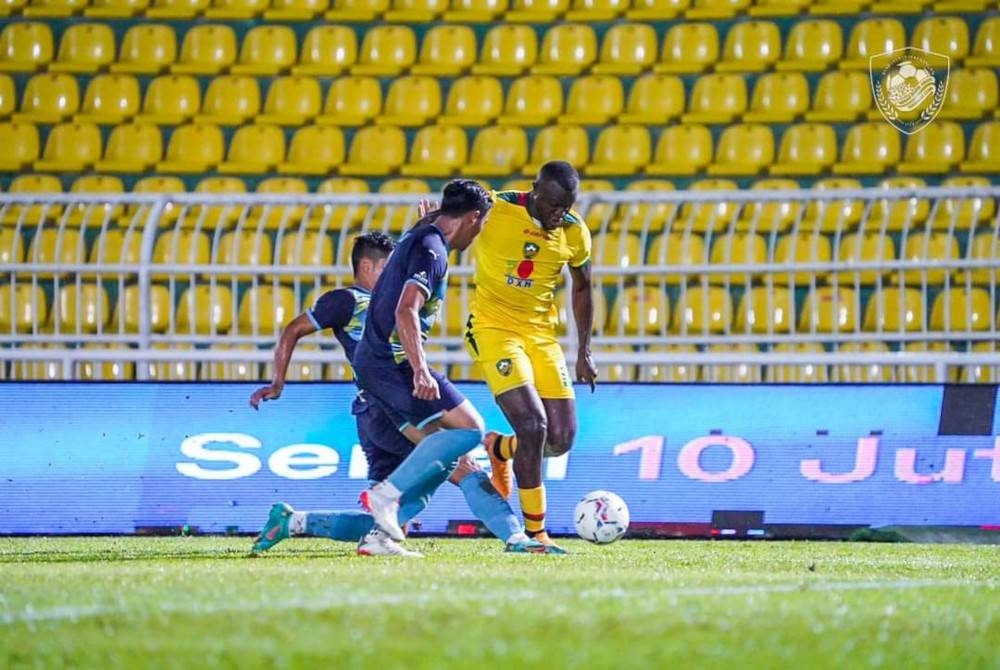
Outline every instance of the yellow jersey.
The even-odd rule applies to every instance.
[[[495,203],[488,220],[473,246],[475,291],[471,308],[475,326],[518,328],[530,325],[551,329],[556,323],[555,290],[564,266],[580,267],[589,261],[591,253],[591,235],[581,216],[572,210],[564,218],[564,226],[549,232],[526,211],[527,192],[502,191],[493,193]]]

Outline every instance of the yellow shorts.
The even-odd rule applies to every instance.
[[[484,378],[492,393],[496,396],[520,386],[533,385],[542,399],[573,399],[575,395],[565,358],[554,332],[525,328],[522,332],[480,324],[473,325],[470,317],[465,336],[466,345],[474,361],[479,364]]]

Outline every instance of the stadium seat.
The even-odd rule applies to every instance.
[[[587,132],[583,127],[575,125],[558,125],[542,128],[536,136],[531,151],[529,163],[522,168],[522,175],[528,177],[535,177],[542,164],[552,160],[565,160],[578,169],[582,169],[587,163],[589,155],[589,141]]]
[[[267,10],[271,0],[212,0],[211,5],[203,14],[206,19],[223,20],[247,20],[257,18]]]
[[[942,284],[946,277],[952,274],[953,270],[935,267],[941,262],[955,261],[960,258],[959,241],[947,232],[928,232],[916,233],[906,237],[900,259],[916,263],[921,268],[903,272],[901,278],[897,278],[898,283],[921,286]]]
[[[340,174],[346,176],[369,177],[385,176],[395,171],[406,161],[406,143],[403,131],[399,128],[387,126],[368,126],[358,130],[354,136],[349,150],[348,161],[339,167]]]
[[[758,383],[762,381],[763,375],[762,367],[755,363],[727,363],[709,364],[702,364],[702,380],[706,382],[719,383]],[[759,352],[756,346],[751,344],[713,344],[706,348],[706,353],[717,353],[726,354],[734,352],[738,352],[742,354]]]
[[[229,332],[234,320],[232,292],[226,285],[212,284],[195,284],[188,287],[181,294],[176,309],[176,332],[204,335]]]
[[[927,327],[924,299],[921,290],[916,288],[882,287],[874,292],[869,299],[865,309],[863,329],[869,332],[885,333],[890,335],[908,332],[924,332]]]
[[[50,324],[56,333],[79,334],[89,334],[103,331],[105,324],[109,321],[111,313],[107,292],[102,285],[93,283],[71,284],[61,286],[55,299],[54,308],[50,314]]]
[[[449,10],[445,12],[442,18],[445,22],[462,24],[491,23],[505,12],[508,7],[508,0],[452,0]]]
[[[929,213],[930,206],[927,198],[903,198],[896,195],[896,197],[887,197],[874,201],[863,227],[874,230],[889,231],[898,231],[902,230],[913,231],[921,228]],[[901,189],[921,188],[927,186],[923,178],[900,176],[883,179],[877,186],[891,193],[897,192]]]
[[[557,315],[556,331],[560,336],[567,333],[567,324],[573,320],[572,308],[568,299],[566,288],[558,288],[555,293],[554,303],[556,307]],[[603,332],[608,319],[608,307],[605,295],[596,284],[592,292],[593,315],[593,333]]]
[[[873,363],[865,364],[841,364],[834,367],[832,381],[843,383],[888,383],[894,380],[893,368],[883,364]],[[848,342],[838,346],[837,350],[842,353],[887,353],[891,350],[885,342]]]
[[[803,115],[809,109],[809,85],[804,74],[797,72],[774,72],[759,76],[753,89],[749,110],[742,115],[742,121],[749,123],[787,123]]]
[[[789,271],[776,273],[772,278],[776,285],[808,285],[823,281],[829,275],[824,271],[818,270],[792,271],[799,265],[814,263],[827,263],[831,261],[832,253],[830,238],[817,232],[790,232],[779,238],[774,253],[774,262]]]
[[[730,232],[713,237],[709,259],[710,264],[716,268],[723,268],[733,265],[760,265],[768,262],[767,242],[763,235],[743,232]],[[706,277],[709,284],[733,284],[749,286],[760,274],[742,271],[738,272],[719,273],[713,272]]]
[[[189,75],[171,75],[157,76],[147,85],[143,102],[142,113],[135,118],[136,122],[160,125],[180,125],[193,119],[201,107],[201,92],[197,79]]]
[[[7,172],[18,172],[28,167],[38,159],[40,150],[40,144],[38,130],[34,123],[9,122],[0,124],[0,171]]]
[[[152,361],[141,364],[146,366],[146,376],[149,381],[162,382],[196,381],[198,364],[195,360],[178,360],[171,360]],[[152,349],[157,350],[180,352],[193,350],[193,346],[189,344],[173,344],[165,342],[157,342],[152,345]]]
[[[994,310],[989,291],[979,287],[953,287],[943,289],[934,299],[931,311],[930,327],[931,331],[950,332],[990,331],[993,327]]]
[[[131,264],[140,265],[141,259],[142,230],[135,228],[103,228],[91,246],[87,262],[92,265],[109,264]]]
[[[690,6],[690,0],[632,0],[631,7],[625,13],[625,19],[635,21],[643,21],[658,20],[663,21],[677,18],[681,14]]]
[[[83,23],[72,25],[63,32],[56,61],[49,65],[49,72],[78,73],[85,74],[94,73],[106,67],[115,60],[115,43],[111,27],[105,24]]]
[[[204,96],[201,112],[193,120],[200,124],[213,124],[223,126],[238,126],[249,121],[259,113],[261,104],[260,92],[257,78],[247,75],[224,75],[213,78],[210,82]]]
[[[389,87],[382,115],[376,120],[379,125],[406,127],[417,127],[425,125],[432,119],[440,114],[442,96],[439,81],[436,77],[408,75],[399,77],[393,80]]]
[[[980,364],[967,364],[963,367],[962,376],[962,382],[968,384],[995,384],[1000,382],[1000,367]],[[969,351],[973,353],[995,353],[997,349],[995,342],[978,342],[971,345]]]
[[[124,213],[123,205],[110,203],[100,204],[88,204],[78,203],[68,206],[62,220],[66,225],[104,228],[113,224]],[[122,179],[116,176],[88,174],[77,177],[71,186],[70,192],[78,194],[96,194],[119,195],[125,193]]]
[[[519,22],[548,24],[563,16],[569,9],[571,0],[511,0],[510,10],[505,14],[504,19],[509,22]]]
[[[193,226],[200,229],[209,230],[228,227],[239,218],[244,209],[242,205],[225,203],[216,205],[195,205],[187,208],[187,215],[179,223],[183,226]],[[194,192],[206,194],[245,194],[247,190],[246,183],[238,177],[226,176],[216,176],[201,179],[195,187]]]
[[[792,331],[796,316],[794,300],[794,292],[782,287],[756,286],[743,293],[736,312],[734,332],[752,334],[786,334]]]
[[[716,64],[719,59],[719,39],[717,30],[714,24],[705,22],[681,22],[669,28],[664,39],[660,61],[654,67],[654,72],[667,74],[698,73],[703,72]]]
[[[689,286],[681,289],[675,302],[673,318],[671,322],[672,332],[682,335],[701,335],[729,333],[733,314],[732,295],[727,289],[719,286]]]
[[[236,38],[234,30],[228,25],[203,24],[194,26],[185,34],[178,61],[170,66],[170,71],[177,74],[212,75],[220,74],[223,70],[230,67],[236,61]]]
[[[499,76],[519,76],[536,63],[538,47],[537,35],[531,27],[523,25],[498,25],[489,29],[482,43],[478,63],[472,67],[472,74]],[[506,18],[511,21],[509,13]]]
[[[912,45],[923,50],[945,55],[951,59],[951,64],[958,65],[969,53],[969,41],[968,26],[964,19],[957,17],[933,16],[921,20],[914,29],[912,35]]]
[[[586,22],[609,21],[617,19],[629,9],[630,0],[573,0],[571,7],[564,18],[568,21],[581,21]]]
[[[49,24],[37,22],[10,22],[3,26],[0,36],[0,72],[34,72],[48,65],[53,57],[53,38]]]
[[[769,383],[826,383],[830,380],[827,365],[810,363],[790,364],[772,363],[767,366],[765,380]],[[811,342],[803,342],[791,343],[787,342],[773,346],[771,350],[777,353],[793,353],[797,354],[814,353],[823,353],[825,350],[822,344]]]
[[[732,224],[739,209],[739,204],[731,201],[687,202],[682,206],[678,216],[680,224],[695,232],[717,231],[728,227]],[[738,184],[730,179],[702,179],[691,183],[688,188],[689,191],[738,191]]]
[[[958,230],[967,230],[971,228],[981,229],[988,226],[987,222],[992,220],[996,212],[996,202],[991,198],[972,197],[966,198],[945,197],[937,200],[937,207],[933,210],[932,225],[935,229]],[[990,185],[989,179],[984,177],[956,176],[945,179],[941,185],[948,187],[985,187]]]
[[[868,73],[859,72],[838,72],[824,73],[816,86],[811,110],[806,113],[805,118],[811,122],[828,122],[855,121],[873,109],[871,86]]]
[[[329,0],[272,0],[270,7],[264,13],[264,18],[269,21],[312,21],[328,9],[330,3]]]
[[[179,229],[166,231],[156,239],[153,252],[153,265],[196,264],[209,264],[211,254],[209,237],[205,232]],[[182,280],[188,278],[193,282],[195,278],[194,273],[160,271],[153,274],[153,279],[157,281],[164,281],[174,277]]]
[[[559,79],[554,76],[535,74],[521,77],[513,81],[508,88],[505,103],[504,114],[500,116],[498,122],[503,125],[542,126],[549,124],[552,120],[561,114],[563,107],[563,93]]]
[[[110,330],[128,333],[136,333],[140,331],[141,319],[140,307],[141,289],[138,285],[125,286],[119,294]],[[157,333],[167,332],[171,322],[173,305],[168,288],[162,285],[154,284],[149,286],[148,309],[150,331]],[[116,257],[110,256],[104,262],[119,262]],[[111,233],[120,233],[120,231],[107,231]]]
[[[390,8],[383,16],[384,21],[406,23],[425,23],[437,20],[448,8],[449,0],[392,0]]]
[[[137,194],[145,193],[164,194],[185,193],[186,189],[183,181],[178,177],[151,176],[138,179],[131,190]],[[182,207],[175,203],[168,201],[163,207],[161,212],[159,226],[164,227],[172,226],[176,221],[181,211]],[[135,222],[145,221],[145,215],[153,209],[147,205],[130,205],[127,209],[126,219]]]
[[[702,235],[678,232],[664,232],[655,237],[647,252],[645,261],[647,266],[667,265],[679,268],[687,268],[692,265],[703,265],[709,260]],[[702,276],[698,273],[677,273],[657,273],[650,276],[666,284],[686,284],[689,280],[696,281]]]
[[[286,149],[284,132],[278,126],[262,124],[242,126],[235,132],[229,145],[227,160],[218,166],[218,171],[222,174],[262,174],[273,171],[284,161]]]
[[[626,110],[618,119],[620,123],[631,124],[662,124],[674,121],[684,112],[686,102],[683,83],[679,76],[662,74],[646,74],[633,81],[629,92]]]
[[[558,24],[549,28],[544,36],[537,63],[531,69],[531,73],[564,76],[577,76],[597,59],[597,37],[593,28],[586,24]]]
[[[807,20],[798,22],[793,25],[786,41],[783,59],[774,66],[779,71],[821,72],[832,66],[841,58],[843,49],[843,38],[840,25],[833,20]]]
[[[136,115],[140,109],[141,95],[138,80],[131,75],[101,74],[89,80],[80,112],[75,118],[80,122],[95,123],[99,125],[117,125]]]
[[[4,334],[19,333],[30,333],[34,330],[36,325],[45,323],[48,313],[47,300],[45,291],[39,284],[29,282],[13,284],[9,283],[0,285],[0,333]]]
[[[68,74],[43,73],[32,76],[24,88],[20,111],[12,116],[15,122],[27,122],[39,124],[58,124],[71,118],[79,109],[79,90],[76,78]]]
[[[401,168],[401,174],[410,177],[431,177],[446,178],[467,164],[468,150],[466,134],[464,130],[456,126],[434,125],[422,128],[418,131],[412,144],[408,163]]]
[[[2,223],[27,225],[32,226],[42,222],[58,219],[62,215],[63,206],[44,203],[29,205],[12,205],[7,208],[3,215]],[[51,175],[20,174],[10,182],[8,192],[13,193],[29,193],[33,194],[48,193],[61,193],[63,189],[59,178]],[[0,130],[0,139],[2,139],[2,130]]]
[[[958,381],[958,369],[952,366],[947,368],[945,378],[941,379],[937,378],[936,366],[928,364],[909,364],[897,366],[894,372],[896,380],[907,384],[935,382],[945,383]],[[919,341],[902,344],[900,350],[904,352],[925,353],[951,353],[955,350],[946,342],[926,342]]]
[[[640,365],[638,372],[638,381],[650,383],[665,383],[694,382],[700,380],[700,367],[696,364],[677,362],[672,354],[695,354],[698,350],[692,345],[671,345],[655,344],[647,347],[646,351],[651,354],[658,354],[659,358],[654,362]]]
[[[744,12],[751,3],[751,0],[692,0],[690,8],[685,12],[685,16],[690,19],[726,19],[733,18],[735,14]]]
[[[0,120],[6,120],[16,110],[17,102],[17,96],[14,81],[9,74],[0,74]]]
[[[769,174],[784,176],[806,176],[817,175],[827,170],[836,160],[836,136],[832,126],[814,123],[804,123],[788,127],[782,137],[777,160],[768,169]]]
[[[608,75],[586,75],[575,79],[571,85],[565,114],[558,117],[559,123],[583,125],[603,125],[621,113],[624,103],[624,94],[620,77]]]
[[[147,9],[145,13],[146,17],[154,19],[185,20],[193,19],[208,9],[210,4],[210,0],[152,0],[152,6]]]
[[[224,234],[215,244],[211,264],[221,272],[212,275],[217,279],[226,280],[252,281],[257,275],[249,272],[237,273],[226,269],[231,266],[250,266],[263,267],[271,265],[273,260],[273,249],[271,237],[257,230],[245,229],[238,229]]]
[[[839,62],[839,68],[843,70],[869,70],[869,63],[872,56],[892,51],[905,47],[905,33],[903,25],[898,18],[885,17],[862,19],[853,25],[845,54],[845,58]]]
[[[389,7],[389,0],[331,0],[332,8],[323,15],[328,21],[340,22],[369,22],[385,12]]]
[[[468,70],[476,60],[477,53],[475,33],[470,26],[440,25],[432,28],[426,33],[422,41],[418,62],[411,69],[412,73],[418,75],[447,76],[454,77]]]
[[[330,235],[303,229],[283,235],[280,240],[278,253],[275,264],[285,266],[307,266],[315,268],[317,274],[325,271],[334,264],[334,246]],[[291,275],[282,275],[281,280],[287,282],[292,282],[296,278]],[[305,305],[312,304],[306,301]]]
[[[262,25],[250,29],[243,38],[238,61],[230,68],[230,72],[238,75],[271,76],[287,72],[296,61],[297,51],[296,37],[294,32],[289,26]]]
[[[838,262],[859,263],[880,263],[884,264],[893,261],[896,257],[896,247],[894,238],[879,231],[868,231],[844,235],[839,243],[836,259]],[[863,269],[865,270],[842,271],[835,274],[837,281],[841,284],[861,286],[875,284],[886,275],[887,271],[876,268]]]
[[[320,229],[323,233],[329,230],[338,231],[342,228],[360,225],[368,211],[368,207],[358,202],[347,205],[342,204],[334,205],[329,204],[312,209],[306,223],[311,229]],[[370,189],[366,180],[355,178],[333,177],[325,180],[317,187],[316,193],[333,195],[360,194],[368,193]]]
[[[3,0],[0,4],[0,18],[5,18],[23,11],[29,0]]]
[[[805,299],[799,319],[799,331],[807,333],[845,333],[856,332],[858,325],[859,303],[858,293],[852,288],[823,286],[811,288]]]
[[[347,76],[336,79],[329,88],[322,114],[316,119],[316,123],[321,125],[360,126],[366,125],[382,111],[382,92],[378,80],[373,77]]]
[[[407,26],[379,25],[365,31],[357,64],[350,68],[351,73],[357,75],[386,76],[396,76],[414,64],[416,57],[416,40],[413,30]]]
[[[715,160],[707,169],[708,175],[719,176],[746,176],[759,174],[773,163],[775,153],[774,140],[770,127],[762,124],[733,124],[723,130],[716,148]]]
[[[489,125],[478,131],[473,142],[469,164],[466,168],[468,174],[483,177],[502,177],[517,172],[527,162],[528,154],[527,136],[522,128],[505,126]]]
[[[207,124],[188,124],[174,129],[169,140],[165,160],[157,164],[157,171],[162,173],[197,174],[213,168],[222,162],[224,154],[224,144],[222,132],[218,126]]]
[[[284,231],[292,229],[305,230],[300,225],[306,217],[307,209],[304,205],[272,205],[268,204],[251,207],[246,226],[253,229],[279,230],[279,237]],[[281,195],[305,195],[309,193],[309,187],[303,179],[288,177],[268,177],[259,182],[255,190],[256,194]]]
[[[296,75],[323,76],[339,76],[357,61],[357,38],[355,32],[348,26],[322,25],[311,28],[303,40],[298,63],[291,68],[292,73]]]
[[[624,363],[612,362],[615,355],[624,353],[629,354],[633,353],[632,347],[625,345],[596,345],[593,352],[598,379],[605,380],[612,383],[633,383],[636,378],[636,365]]]
[[[35,162],[34,169],[38,171],[71,172],[80,172],[94,165],[101,157],[102,148],[100,131],[96,125],[88,123],[74,123],[61,124],[53,127],[48,134],[41,160]]]
[[[121,44],[117,61],[110,66],[111,72],[131,74],[157,74],[163,72],[175,61],[177,54],[176,36],[170,25],[154,24],[135,24],[127,30]]]
[[[322,105],[322,94],[318,81],[312,77],[298,76],[285,76],[273,80],[268,89],[263,112],[256,117],[256,123],[301,127],[305,125],[312,119],[319,115]]]
[[[857,226],[865,212],[865,203],[860,200],[848,200],[817,200],[807,204],[803,222],[806,229],[829,233],[853,230]],[[813,183],[813,188],[820,191],[829,190],[861,189],[861,181],[855,178],[834,177],[820,179]]]
[[[59,381],[64,380],[64,362],[66,345],[54,343],[49,344],[29,342],[18,347],[23,350],[42,350],[52,352],[52,358],[42,360],[22,361],[11,361],[10,380]]]
[[[471,299],[471,287],[454,285],[447,287],[445,298],[442,303],[442,309],[431,335],[454,337],[463,335],[468,317],[468,305]]]
[[[741,231],[768,233],[782,232],[795,224],[802,217],[804,202],[788,199],[750,202],[744,205],[735,229]],[[793,179],[771,178],[756,181],[750,189],[754,191],[797,190],[802,187]]]
[[[909,174],[941,174],[953,171],[965,156],[964,134],[960,125],[950,121],[938,121],[929,125],[920,132],[908,136],[903,157],[897,168],[900,173]]]
[[[583,202],[578,202],[575,206],[576,211],[583,217],[589,230],[593,232],[608,230],[613,217],[614,205],[603,200],[603,198],[588,199]],[[585,178],[580,180],[579,189],[580,194],[610,192],[615,190],[614,183],[607,179]]]
[[[985,68],[977,69],[960,69],[951,71],[944,103],[938,115],[939,120],[977,120],[994,112],[998,107],[998,89],[997,76],[993,70]]]
[[[0,228],[0,264],[14,264],[23,262],[24,258],[24,247],[23,238],[20,232],[11,227],[4,226]]]
[[[781,38],[777,25],[770,21],[748,21],[734,24],[727,33],[722,58],[716,65],[716,72],[762,72],[771,68],[781,58]]]
[[[292,138],[286,161],[278,165],[278,172],[284,174],[296,174],[318,176],[330,174],[345,160],[345,143],[343,133],[340,128],[329,126],[305,126],[297,130]]]
[[[897,164],[900,154],[900,133],[888,123],[867,122],[854,125],[848,131],[842,148],[840,162],[833,166],[833,173],[840,175],[878,175]]]
[[[651,25],[626,23],[612,26],[604,35],[601,46],[600,58],[591,71],[596,74],[636,75],[650,68],[656,60],[658,48],[656,32]]]
[[[297,315],[295,296],[291,288],[284,286],[262,285],[248,288],[240,300],[237,325],[238,332],[242,334],[257,334],[277,337],[284,325]]]
[[[1000,121],[989,121],[976,126],[969,144],[967,160],[961,163],[960,171],[964,173],[995,173],[1000,172]]]
[[[23,16],[33,18],[43,18],[50,19],[69,18],[75,14],[81,13],[87,3],[87,0],[30,0],[27,6],[23,8],[22,12]]]
[[[134,17],[144,12],[148,7],[151,0],[91,0],[90,4],[84,10],[83,14],[88,18],[114,19]]]
[[[714,73],[701,76],[696,80],[689,99],[689,112],[682,116],[682,121],[686,124],[728,124],[747,110],[747,89],[743,75]]]
[[[597,268],[623,269],[639,267],[643,264],[644,255],[641,239],[638,235],[623,231],[615,233],[600,233],[593,236],[592,243],[592,265]],[[595,284],[613,284],[631,278],[627,275],[613,273],[596,276],[594,280]]]
[[[499,116],[503,108],[503,90],[499,80],[493,77],[471,75],[454,80],[450,86],[444,112],[438,119],[438,123],[460,126],[483,127]]]
[[[971,55],[965,61],[966,67],[1000,67],[1000,17],[991,16],[985,18],[979,23]]]
[[[757,0],[746,10],[749,16],[762,18],[769,17],[791,17],[801,13],[808,8],[810,4],[810,0]]]
[[[265,379],[261,374],[259,363],[250,360],[242,361],[205,360],[201,364],[198,378],[203,381],[227,381],[258,382]],[[215,343],[209,347],[209,351],[253,351],[257,348],[252,345],[234,345]],[[289,366],[288,377],[296,373],[295,370],[300,366],[293,364]]]
[[[648,130],[645,126],[635,125],[616,125],[604,128],[598,136],[594,153],[591,162],[585,169],[586,174],[593,176],[615,176],[634,175],[651,161],[651,144]]]

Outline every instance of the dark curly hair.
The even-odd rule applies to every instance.
[[[460,216],[471,211],[478,211],[483,215],[492,208],[493,202],[488,192],[478,182],[468,179],[457,179],[450,182],[444,187],[439,211],[443,214],[450,216]]]
[[[361,258],[367,258],[375,262],[388,256],[394,248],[395,242],[389,235],[380,231],[370,231],[359,235],[354,239],[351,256],[352,269],[357,273]]]

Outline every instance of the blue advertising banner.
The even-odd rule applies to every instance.
[[[572,506],[591,489],[613,490],[627,500],[634,523],[708,524],[718,514],[750,514],[764,524],[1000,526],[1000,442],[996,430],[1000,409],[992,405],[985,416],[993,426],[977,435],[940,435],[945,386],[835,386],[605,385],[593,394],[578,388],[579,429],[574,449],[567,457],[547,460],[545,478],[549,499],[548,526],[555,532],[572,532]],[[202,532],[257,531],[273,501],[286,501],[298,509],[357,509],[357,495],[367,484],[367,468],[348,407],[355,390],[349,383],[290,384],[280,401],[267,403],[256,413],[246,403],[255,386],[247,384],[0,383],[0,533],[132,533],[140,529],[195,527]],[[450,521],[473,519],[458,489],[446,483],[419,519],[421,531],[444,532]],[[484,385],[464,384],[459,387],[479,407],[491,428],[509,429]]]

